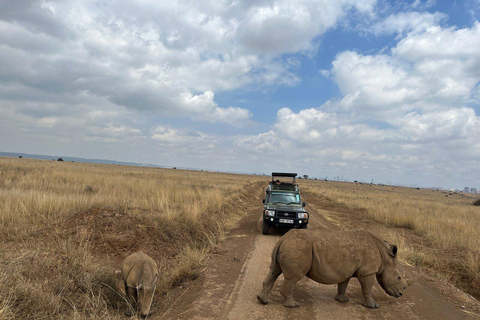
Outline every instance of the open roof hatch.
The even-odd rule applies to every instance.
[[[295,177],[296,179],[297,173],[293,173],[279,172],[272,172],[272,183],[275,183],[277,177],[291,177],[292,179],[291,185],[292,184],[294,185],[296,182]],[[283,184],[285,184],[284,182]]]

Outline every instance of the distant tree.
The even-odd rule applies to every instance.
[[[175,167],[173,167],[173,169],[178,169]]]
[[[57,161],[64,161],[62,158],[58,158]]]
[[[20,158],[20,159],[24,157],[22,156],[17,157]]]

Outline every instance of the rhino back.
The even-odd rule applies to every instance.
[[[157,272],[157,265],[153,259],[142,252],[137,252],[127,257],[122,264],[122,273],[124,281],[128,286],[133,287],[137,287],[140,283],[144,281],[149,282],[153,281]]]
[[[333,284],[342,282],[354,276],[365,275],[377,273],[381,266],[382,262],[382,258],[380,253],[372,238],[370,233],[362,231],[319,231],[311,231],[313,247],[312,267],[307,276],[315,281],[326,284]]]

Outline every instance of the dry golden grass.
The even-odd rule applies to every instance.
[[[406,261],[413,264],[426,266],[436,271],[440,275],[447,278],[476,297],[480,297],[480,207],[474,206],[473,202],[478,199],[477,195],[449,194],[445,192],[410,188],[318,181],[302,181],[303,190],[309,192],[318,197],[325,197],[345,206],[358,209],[358,214],[372,218],[377,222],[391,228],[388,238],[398,243],[402,249]],[[412,234],[421,238],[421,245],[413,238]]]
[[[251,176],[122,166],[87,164],[22,159],[0,158],[0,260],[2,264],[0,271],[0,319],[26,318],[33,319],[108,319],[123,318],[122,311],[117,309],[123,300],[117,288],[118,281],[114,272],[120,260],[132,250],[141,249],[156,258],[164,275],[156,288],[161,291],[186,279],[198,276],[209,248],[215,245],[240,214],[252,189],[258,187],[252,181],[260,179]],[[138,246],[130,246],[131,238],[141,238]]]

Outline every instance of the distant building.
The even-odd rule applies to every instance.
[[[474,187],[470,188],[470,192],[473,193],[475,193],[476,195],[477,191],[477,188],[472,188]]]
[[[470,193],[470,188],[468,187],[464,187],[463,192],[466,193]]]

